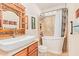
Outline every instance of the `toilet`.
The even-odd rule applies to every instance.
[[[41,46],[38,46],[39,56],[47,56],[47,47],[43,45],[39,45]]]

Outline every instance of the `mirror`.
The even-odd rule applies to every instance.
[[[19,29],[19,16],[15,15],[17,14],[11,11],[2,11],[3,17],[3,28],[6,29]]]
[[[10,37],[14,36],[18,35],[16,36],[23,35],[24,35],[26,30],[27,29],[25,29],[27,24],[26,24],[25,20],[26,22],[25,13],[25,8],[22,4],[18,3],[17,4],[15,3],[2,3],[0,4],[1,8],[0,6],[1,9],[0,14],[0,31],[1,35],[0,36],[3,37],[1,36],[6,37],[6,36],[3,35],[9,35],[7,37]]]

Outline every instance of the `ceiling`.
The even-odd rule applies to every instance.
[[[32,10],[34,10],[34,11],[37,10],[37,12],[41,13],[40,12],[43,13],[43,12],[47,12],[52,10],[56,10],[56,9],[65,8],[65,3],[23,3],[23,4],[28,10],[31,10],[30,8],[32,8]],[[39,11],[41,11],[39,12]],[[38,11],[39,10],[39,11]]]
[[[64,3],[36,3],[36,4],[40,10],[44,10],[52,8],[59,6],[62,6],[66,4]]]

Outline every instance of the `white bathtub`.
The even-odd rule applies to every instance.
[[[64,39],[60,37],[47,36],[43,36],[45,37],[42,37],[43,41],[43,45],[47,47],[48,51],[54,53],[61,54],[62,52],[63,43]]]
[[[16,49],[29,44],[30,43],[35,40],[35,36],[22,36],[20,37],[13,38],[2,40],[0,40],[0,49],[4,51],[8,52],[12,50]]]

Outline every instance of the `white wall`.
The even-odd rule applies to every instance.
[[[71,30],[71,26],[70,21],[74,21],[72,22],[76,21],[74,20],[79,21],[79,19],[76,19],[75,12],[79,7],[79,4],[75,3],[77,4],[74,3],[72,4],[67,4],[68,12],[68,45],[69,55],[78,55],[79,57],[79,33],[74,32],[73,35],[70,34]]]
[[[23,5],[26,7],[26,15],[28,15],[28,35],[37,35],[38,33],[38,16],[39,16],[41,12],[37,6],[35,4],[31,3],[27,3]],[[32,16],[36,18],[36,29],[31,29],[31,16]]]

